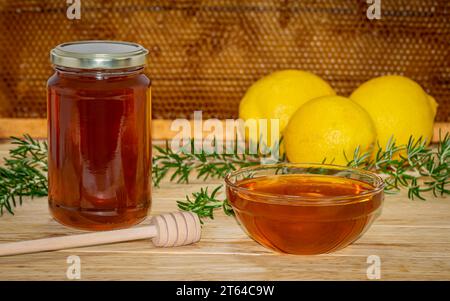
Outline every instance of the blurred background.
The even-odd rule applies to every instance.
[[[0,118],[46,118],[46,81],[53,71],[49,62],[49,51],[59,43],[76,40],[106,39],[138,42],[150,50],[146,72],[153,82],[153,119],[190,118],[194,110],[203,110],[203,118],[237,118],[238,105],[247,88],[257,79],[275,70],[291,68],[304,69],[315,73],[325,79],[342,95],[348,95],[361,83],[371,78],[386,74],[402,74],[414,79],[440,103],[436,121],[450,122],[450,0],[382,0],[381,20],[369,20],[365,14],[369,5],[365,0],[304,0],[300,1],[278,0],[251,0],[247,1],[229,0],[208,1],[182,0],[174,1],[114,0],[81,0],[81,20],[71,20],[66,17],[67,0],[0,0]]]

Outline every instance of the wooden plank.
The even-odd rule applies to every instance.
[[[216,219],[205,224],[201,242],[195,245],[169,249],[154,248],[149,241],[141,241],[27,255],[12,256],[0,258],[0,279],[8,280],[48,279],[61,280],[65,279],[66,261],[67,256],[74,255],[80,256],[82,264],[82,279],[87,280],[107,279],[112,280],[182,280],[187,278],[195,280],[244,280],[253,279],[257,280],[328,279],[366,279],[367,257],[372,254],[381,257],[382,271],[382,279],[450,279],[450,205],[447,200],[411,201],[404,199],[404,195],[387,196],[383,215],[361,239],[350,247],[335,253],[317,256],[298,256],[277,254],[264,248],[248,238],[233,219],[221,213],[217,214]],[[1,242],[69,234],[81,232],[66,228],[51,220],[47,212],[46,199],[42,198],[32,201],[28,200],[24,206],[18,209],[16,216],[5,215],[0,220],[0,238]],[[185,193],[198,190],[202,184],[184,185],[165,183],[159,190],[155,188],[153,214],[176,210],[175,200],[183,198]]]
[[[316,256],[298,256],[277,254],[261,246],[246,236],[233,218],[218,212],[214,220],[208,220],[203,227],[202,241],[194,245],[167,249],[156,248],[148,241],[140,241],[106,245],[52,252],[4,257],[0,258],[0,280],[66,280],[67,258],[70,254],[80,256],[82,280],[294,280],[317,279],[366,280],[367,256],[376,255],[381,258],[381,280],[450,280],[450,198],[437,199],[430,196],[427,201],[410,201],[404,193],[386,196],[382,215],[362,238],[352,245],[338,252]],[[0,218],[0,242],[15,241],[79,233],[83,232],[67,228],[52,220],[48,213],[46,197],[33,200],[26,199],[22,207],[16,209],[16,216],[6,214]],[[165,182],[153,191],[152,215],[177,210],[176,200],[184,199],[185,195],[194,192],[207,185],[215,187],[223,182],[219,180],[194,180],[190,185]],[[0,145],[3,152],[10,146]]]
[[[32,137],[43,138],[47,137],[47,126],[46,119],[34,119],[4,118],[0,118],[0,138],[7,138],[11,136],[21,136],[25,133],[29,133]],[[152,121],[152,139],[157,140],[163,140],[172,139],[178,132],[177,130],[173,131],[171,127],[173,120],[156,119]],[[439,137],[439,132],[444,135],[450,131],[450,123],[436,122],[434,128],[433,142],[437,141]],[[193,120],[190,121],[192,132],[193,130]],[[206,136],[209,132],[205,131],[202,135]]]
[[[26,133],[30,134],[33,137],[39,138],[43,138],[47,137],[47,119],[19,118],[0,118],[0,138],[8,138],[11,136],[17,136],[19,137]]]

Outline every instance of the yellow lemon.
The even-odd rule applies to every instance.
[[[283,131],[293,113],[303,104],[309,100],[322,96],[331,95],[335,95],[335,92],[330,85],[319,77],[309,72],[298,70],[281,70],[273,73],[262,78],[254,83],[247,91],[240,103],[239,110],[239,117],[244,120],[253,119],[278,119],[280,133]],[[269,133],[266,137],[270,137]]]
[[[362,152],[369,152],[372,150],[376,137],[375,127],[369,115],[364,109],[354,102],[347,98],[339,96],[327,96],[314,99],[309,101],[299,108],[291,118],[284,132],[284,144],[288,160],[292,162],[304,162],[319,163],[324,161],[335,164],[346,165],[347,159],[352,160],[355,149],[359,147]]]
[[[437,104],[433,97],[429,95],[422,89],[420,85],[408,78],[401,76],[392,75],[375,78],[364,83],[353,92],[350,98],[364,108],[370,115],[376,127],[378,142],[383,149],[392,136],[395,140],[397,145],[407,144],[410,135],[417,139],[421,137],[430,143],[432,135],[434,118],[436,114]]]

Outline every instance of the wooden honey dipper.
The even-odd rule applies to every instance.
[[[158,247],[170,247],[186,245],[194,243],[200,240],[201,234],[200,220],[196,214],[188,212],[177,212],[156,216],[151,219],[150,225],[126,229],[90,233],[32,240],[0,244],[0,256],[12,255],[65,249],[128,241],[152,238],[153,244]]]

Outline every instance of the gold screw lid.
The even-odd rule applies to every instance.
[[[90,41],[80,41],[64,43],[59,45],[50,51],[50,57],[51,63],[57,66],[82,69],[116,69],[136,67],[145,65],[148,50],[138,44],[134,43],[118,41],[109,41],[94,40]]]

